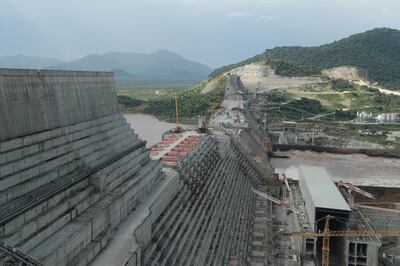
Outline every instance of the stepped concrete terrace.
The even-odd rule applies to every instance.
[[[174,180],[173,176],[167,177],[161,170],[161,164],[157,161],[151,161],[144,142],[133,131],[119,112],[112,73],[66,71],[0,69],[0,265],[22,265],[20,257],[3,252],[7,247],[26,255],[27,260],[36,261],[45,265],[87,265],[99,253],[104,249],[120,223],[136,208],[147,206],[158,198],[147,195],[161,195],[161,190]]]
[[[204,135],[198,145],[192,148],[191,152],[176,164],[180,179],[180,185],[179,189],[159,218],[151,224],[152,231],[150,236],[144,237],[141,228],[136,233],[145,248],[142,253],[142,265],[248,265],[250,260],[249,245],[251,237],[255,197],[252,189],[261,176],[236,143],[228,135],[219,134],[217,135]],[[170,140],[172,149],[164,148],[165,153],[159,152],[162,157],[174,150],[179,144],[191,138],[194,142],[198,137],[189,133],[183,133],[182,136],[166,138],[166,142]],[[190,140],[185,144],[190,146]]]

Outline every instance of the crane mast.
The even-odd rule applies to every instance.
[[[336,218],[331,215],[326,215],[325,220],[326,218],[324,231],[322,233],[304,232],[292,232],[286,233],[291,236],[306,237],[323,237],[322,250],[322,261],[321,266],[329,266],[329,258],[330,248],[329,243],[330,237],[372,237],[376,236],[381,237],[400,237],[400,231],[375,231],[371,232],[367,231],[330,231],[329,226],[331,219]]]
[[[176,93],[175,93],[174,97],[175,101],[176,113],[176,128],[178,129],[180,128],[179,119],[179,110],[178,101],[178,97]]]

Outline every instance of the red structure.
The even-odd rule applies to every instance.
[[[183,158],[200,143],[203,137],[202,135],[193,134],[193,135],[187,133],[185,134],[172,134],[167,136],[159,143],[155,145],[150,148],[150,152],[151,156],[156,159],[160,159],[164,165],[168,165],[173,166],[177,164],[177,162]]]

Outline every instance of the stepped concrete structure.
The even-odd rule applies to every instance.
[[[108,265],[248,265],[252,261],[260,261],[251,265],[268,265],[267,257],[274,255],[261,251],[266,244],[273,246],[269,212],[261,209],[254,217],[257,200],[251,188],[261,186],[266,174],[255,162],[254,157],[237,135],[221,131],[212,134],[184,133],[180,136],[164,140],[163,147],[158,146],[151,150],[152,158],[145,144],[133,131],[118,110],[113,74],[105,72],[91,72],[2,69],[0,73],[0,265]]]
[[[144,143],[133,131],[119,112],[112,73],[94,72],[15,70],[8,69],[0,71],[0,232],[2,243],[30,256],[46,265],[86,265],[106,246],[114,231],[125,217],[141,205],[153,203],[163,192],[163,188],[174,181],[174,177],[163,175],[159,161],[151,161]],[[5,265],[16,260],[7,256],[0,260]]]

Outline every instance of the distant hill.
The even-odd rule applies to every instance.
[[[147,83],[152,82],[157,83],[161,82],[186,83],[194,83],[200,81],[211,73],[212,69],[205,65],[188,60],[174,53],[165,50],[161,50],[151,54],[133,53],[126,53],[110,52],[102,55],[92,54],[77,60],[50,67],[51,69],[80,70],[114,71],[117,79],[125,84],[131,81],[135,83],[142,82]]]
[[[0,68],[20,68],[37,69],[46,68],[53,65],[59,64],[62,62],[58,60],[53,58],[42,57],[32,56],[20,55],[16,55],[14,56],[0,56]]]
[[[383,85],[395,88],[400,88],[400,30],[385,28],[377,28],[363,33],[356,34],[332,43],[314,47],[287,46],[270,49],[261,54],[232,66],[233,67],[264,60],[274,68],[279,70],[284,75],[300,75],[315,74],[319,72],[323,69],[337,67],[346,65],[357,67],[361,74],[371,81],[377,81]],[[227,66],[214,71],[213,75],[217,74],[224,70],[229,70],[231,67]]]
[[[400,30],[384,28],[378,28],[362,33],[353,35],[347,38],[332,43],[314,47],[279,47],[265,51],[263,55],[266,59],[297,63],[314,67],[320,70],[327,68],[349,65],[357,67],[365,77],[372,81],[376,81],[389,86],[400,86]]]

